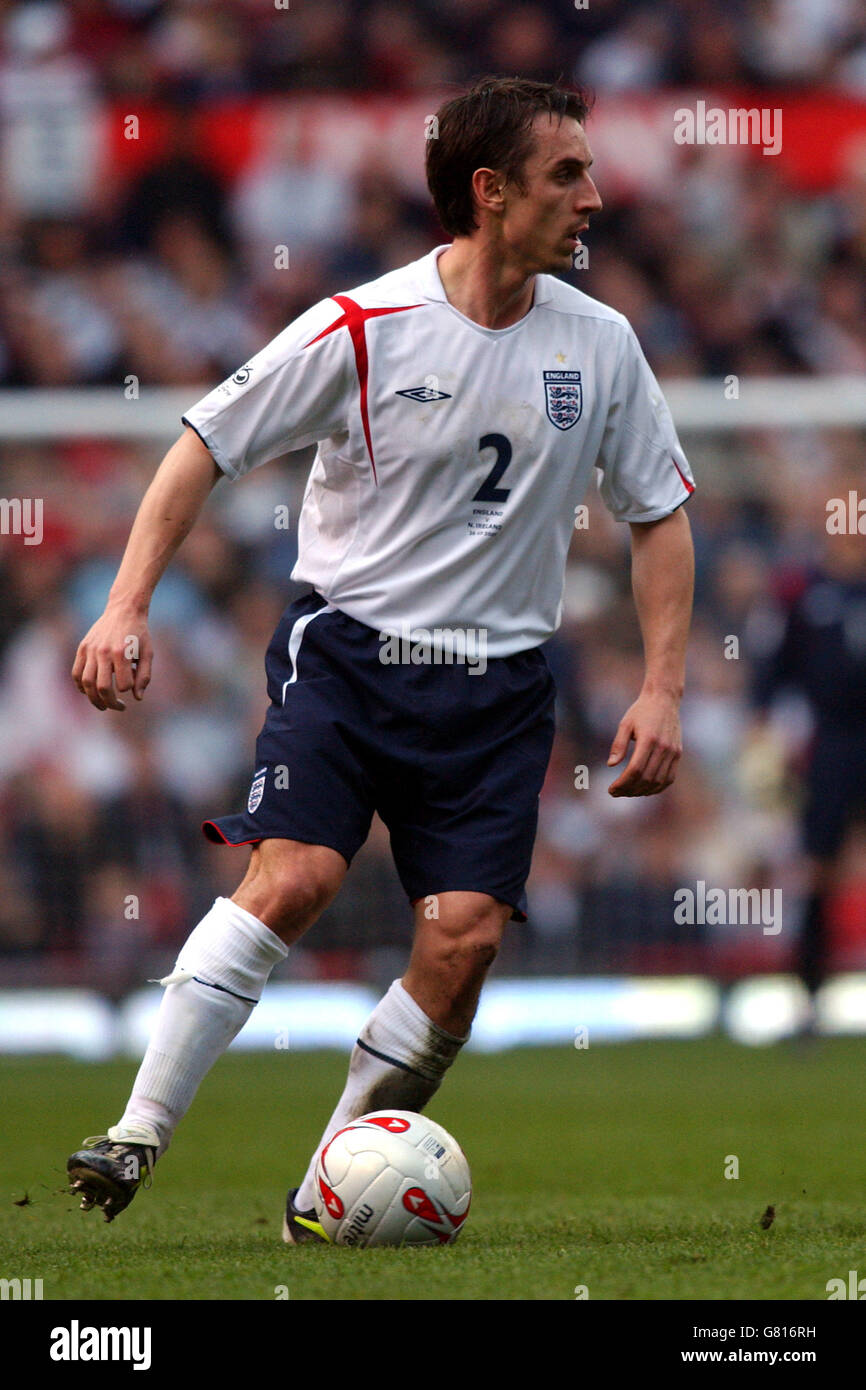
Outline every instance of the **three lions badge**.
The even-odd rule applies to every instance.
[[[546,409],[548,417],[557,428],[564,431],[570,429],[581,417],[583,400],[580,371],[563,371],[545,370],[543,374],[545,387]]]
[[[263,796],[267,773],[266,768],[255,774],[251,787],[248,799],[248,814],[254,814],[261,802]]]

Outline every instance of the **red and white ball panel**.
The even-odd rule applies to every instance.
[[[316,1213],[330,1240],[336,1244],[366,1246],[393,1245],[435,1245],[452,1243],[458,1236],[468,1213],[471,1197],[471,1179],[468,1163],[458,1144],[444,1128],[422,1115],[390,1109],[365,1115],[338,1132],[323,1149],[316,1164]]]

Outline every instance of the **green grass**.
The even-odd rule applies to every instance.
[[[274,1299],[277,1286],[286,1285],[290,1299],[574,1299],[575,1285],[587,1285],[591,1300],[712,1299],[825,1300],[827,1279],[866,1269],[866,1044],[858,1040],[828,1040],[805,1052],[784,1046],[750,1051],[716,1038],[707,1041],[532,1050],[461,1058],[429,1111],[463,1143],[474,1173],[473,1207],[461,1240],[453,1248],[398,1251],[282,1246],[278,1220],[287,1185],[298,1181],[345,1073],[343,1056],[282,1053],[224,1058],[207,1080],[148,1191],[110,1226],[96,1212],[84,1217],[63,1188],[66,1156],[84,1137],[117,1120],[136,1068],[131,1064],[85,1065],[58,1059],[0,1061],[4,1148],[0,1182],[0,1276],[43,1278],[46,1299]],[[739,1179],[723,1177],[728,1154],[739,1158]],[[766,1232],[758,1222],[769,1203],[777,1212]],[[13,1205],[28,1192],[30,1205]]]

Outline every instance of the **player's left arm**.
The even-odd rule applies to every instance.
[[[613,767],[622,761],[632,740],[634,745],[627,767],[608,789],[612,796],[645,796],[661,792],[673,782],[682,750],[679,708],[684,686],[686,648],[691,617],[694,581],[694,556],[690,525],[683,506],[661,519],[645,523],[631,523],[632,587],[644,645],[645,673],[641,691],[620,722],[607,763]]]

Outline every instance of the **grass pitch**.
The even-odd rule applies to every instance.
[[[0,1060],[4,1141],[0,1185],[0,1276],[43,1278],[45,1299],[314,1299],[574,1300],[577,1286],[586,1286],[590,1300],[827,1300],[826,1281],[866,1267],[866,1041],[826,1040],[805,1051],[786,1045],[750,1051],[715,1037],[706,1041],[524,1050],[493,1056],[464,1054],[430,1106],[430,1114],[455,1134],[468,1155],[474,1178],[473,1206],[464,1231],[454,1247],[404,1251],[282,1246],[279,1220],[287,1186],[296,1184],[342,1084],[347,1060],[343,1055],[290,1053],[224,1057],[207,1079],[148,1191],[139,1191],[131,1207],[109,1226],[97,1211],[84,1216],[64,1189],[66,1157],[83,1139],[117,1120],[136,1069],[134,1064],[85,1065],[60,1059]],[[760,1221],[769,1206],[776,1214],[766,1230]]]

